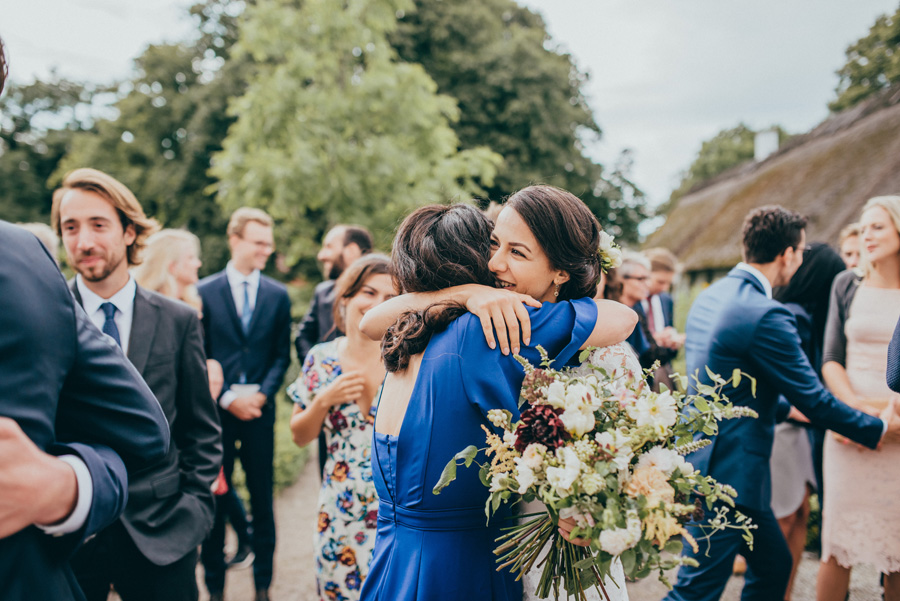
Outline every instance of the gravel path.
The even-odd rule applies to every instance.
[[[275,577],[271,591],[272,601],[317,601],[316,595],[312,539],[317,516],[316,507],[319,485],[317,471],[318,461],[313,450],[296,484],[284,490],[276,500],[276,522],[278,530],[278,544],[275,557]],[[850,601],[881,601],[881,590],[878,584],[878,574],[867,565],[854,570],[851,585]],[[793,601],[815,601],[815,581],[819,563],[815,556],[806,553],[801,564],[793,597]],[[252,569],[228,571],[225,601],[254,601]],[[645,580],[627,585],[630,601],[659,601],[666,595],[666,588],[652,577]],[[732,577],[721,601],[739,601],[743,577]],[[199,601],[209,601],[202,583],[202,567],[197,567],[201,593]],[[228,545],[236,544],[230,538]],[[669,579],[674,582],[674,573]]]
[[[277,546],[275,556],[274,580],[270,592],[272,601],[313,601],[317,599],[313,553],[313,538],[317,516],[316,510],[320,481],[317,473],[318,461],[313,448],[297,482],[283,491],[275,500],[275,510],[277,533]],[[226,581],[225,601],[254,601],[252,568],[239,570],[229,570]],[[208,601],[202,575],[202,567],[198,567],[198,580],[200,584],[200,601]],[[226,544],[231,546],[230,551],[237,545],[231,536]]]

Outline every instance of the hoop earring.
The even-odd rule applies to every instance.
[[[559,296],[560,286],[559,284],[556,284],[556,287],[554,293],[554,297],[558,297]]]

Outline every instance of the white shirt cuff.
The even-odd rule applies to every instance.
[[[229,389],[223,393],[219,400],[219,404],[221,408],[227,410],[228,408],[237,397],[237,394],[233,391]]]
[[[78,491],[77,499],[75,507],[71,514],[62,522],[54,525],[44,525],[36,524],[36,526],[49,535],[60,536],[78,531],[83,526],[87,519],[93,499],[93,484],[91,475],[85,463],[80,457],[73,455],[63,455],[58,458],[72,467],[75,473]]]
[[[883,424],[882,439],[883,439],[886,434],[888,430],[889,425],[887,420],[882,419]]]

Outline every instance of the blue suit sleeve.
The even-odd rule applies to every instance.
[[[900,392],[900,320],[898,320],[889,346],[888,355],[886,376],[888,385],[894,392]]]
[[[880,419],[856,410],[839,401],[825,389],[803,352],[793,315],[784,306],[769,311],[763,316],[757,326],[748,351],[759,372],[764,374],[786,398],[815,424],[834,431],[870,448],[876,447],[882,435],[883,423]]]

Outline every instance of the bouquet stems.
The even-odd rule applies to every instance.
[[[536,565],[542,570],[536,594],[541,599],[549,598],[552,589],[553,599],[560,599],[560,582],[563,584],[566,597],[574,596],[581,601],[586,601],[586,589],[593,585],[601,594],[601,598],[608,601],[609,597],[599,572],[593,564],[587,570],[589,575],[583,578],[584,570],[575,565],[585,559],[594,557],[590,547],[582,547],[566,541],[559,533],[556,525],[548,513],[525,515],[527,521],[507,528],[508,532],[497,539],[499,546],[494,551],[498,558],[498,570],[507,568],[518,573],[517,580]],[[586,580],[590,583],[585,587],[582,580]]]

